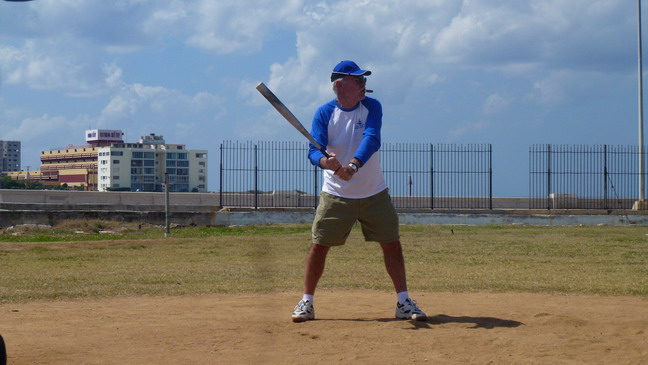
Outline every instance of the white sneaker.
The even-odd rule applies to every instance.
[[[399,319],[405,319],[419,321],[426,321],[427,317],[425,313],[419,308],[414,300],[409,298],[402,304],[397,302],[396,309],[395,317]]]
[[[311,301],[302,299],[297,305],[294,310],[292,314],[292,322],[303,322],[309,320],[315,320],[315,314],[314,307]]]

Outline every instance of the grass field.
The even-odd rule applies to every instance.
[[[119,225],[113,222],[85,221],[44,228],[0,230],[0,303],[71,298],[100,298],[122,296],[301,291],[303,263],[310,244],[310,226],[194,227],[174,229],[170,238],[164,238],[164,228]],[[411,291],[450,291],[529,292],[648,296],[648,227],[632,226],[610,227],[464,226],[401,226],[401,233]],[[380,248],[377,244],[363,242],[359,229],[355,229],[346,246],[331,250],[320,289],[370,289],[391,291],[392,287],[383,266]]]

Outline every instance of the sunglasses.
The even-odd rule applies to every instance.
[[[357,84],[361,86],[365,84],[367,80],[366,77],[362,76],[347,76],[350,78],[356,81]]]

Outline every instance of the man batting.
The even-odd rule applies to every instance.
[[[391,201],[380,165],[379,147],[381,142],[382,106],[377,99],[366,97],[366,76],[371,75],[371,71],[361,69],[354,61],[342,61],[335,66],[331,75],[332,86],[336,98],[325,104],[316,111],[312,124],[311,135],[323,149],[329,152],[329,158],[311,143],[308,157],[312,163],[323,169],[324,182],[312,229],[312,245],[305,262],[304,295],[292,313],[292,321],[299,322],[315,319],[314,296],[318,282],[324,272],[326,257],[331,247],[344,245],[356,220],[360,223],[365,240],[378,242],[382,248],[386,269],[397,293],[396,318],[423,321],[427,319],[426,315],[409,296],[408,292],[405,265],[400,241],[398,216]]]

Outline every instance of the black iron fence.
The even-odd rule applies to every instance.
[[[529,209],[630,209],[639,196],[639,146],[581,145],[532,145],[529,150]],[[459,145],[455,144],[432,144],[384,143],[381,149],[381,163],[394,205],[400,209],[493,209],[492,148],[490,144]],[[260,208],[269,207],[316,207],[322,182],[321,170],[307,161],[307,142],[239,142],[225,141],[220,146],[220,206]]]
[[[488,144],[472,144],[468,145],[448,144],[418,144],[386,143],[381,148],[381,161],[384,175],[396,208],[429,209],[492,209],[492,146]]]
[[[529,201],[531,209],[630,209],[639,196],[639,146],[579,145],[532,145],[529,151]]]
[[[465,145],[445,144],[440,145],[424,144],[386,143],[381,147],[381,161],[386,180],[395,206],[400,209],[492,209],[492,147],[488,144]],[[224,141],[220,149],[220,206],[263,208],[261,207],[316,207],[322,182],[321,171],[307,160],[308,144],[301,142],[240,142]]]
[[[294,142],[238,142],[226,141],[221,144],[220,151],[220,206],[261,208],[259,207],[316,207],[318,194],[321,187],[321,177],[316,167],[311,165],[306,158],[308,147],[306,143]]]

